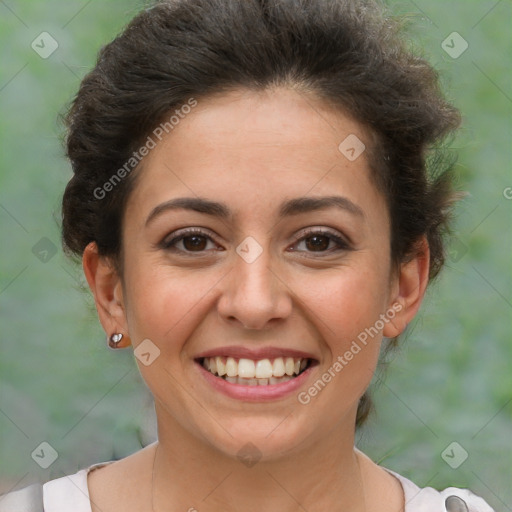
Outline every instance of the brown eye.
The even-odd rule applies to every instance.
[[[319,251],[325,250],[329,247],[330,241],[331,241],[329,237],[324,235],[317,235],[306,238],[306,247],[310,250],[314,251],[321,250]]]
[[[176,236],[169,239],[168,237],[161,242],[160,246],[162,249],[174,252],[187,254],[188,253],[196,253],[199,255],[207,251],[209,242],[215,244],[211,236],[201,230],[191,229],[182,232]]]
[[[350,250],[350,244],[341,237],[329,231],[324,231],[312,231],[305,234],[297,243],[297,245],[304,243],[306,253],[307,252],[311,252],[323,254],[326,253],[328,254],[334,252]],[[332,243],[334,243],[334,247],[330,247]],[[294,249],[295,252],[298,249]]]
[[[191,236],[187,236],[182,238],[183,244],[186,250],[194,251],[199,250],[204,250],[207,244],[205,237],[196,235]]]

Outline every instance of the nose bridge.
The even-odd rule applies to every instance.
[[[261,295],[260,300],[264,299],[268,300],[272,294],[273,283],[272,283],[274,276],[272,268],[272,256],[270,251],[267,246],[258,254],[256,253],[257,249],[251,246],[244,255],[242,247],[237,251],[239,259],[235,264],[235,272],[238,283],[236,287],[244,296],[249,297],[254,294]]]
[[[261,329],[271,320],[277,318],[283,318],[289,314],[290,304],[285,292],[286,288],[276,273],[276,263],[267,243],[263,246],[254,237],[247,237],[236,249],[236,253],[230,278],[218,306],[220,315],[229,320],[238,320],[243,327],[254,329]]]

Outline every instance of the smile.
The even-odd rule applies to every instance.
[[[204,357],[199,361],[205,369],[214,375],[232,384],[236,384],[250,386],[265,386],[274,385],[286,382],[295,378],[307,369],[313,360],[306,358],[278,357],[271,359],[268,358],[256,360],[245,358],[241,358],[214,356],[216,357]]]
[[[209,388],[230,398],[248,402],[265,402],[292,397],[305,385],[311,374],[319,363],[316,359],[305,357],[308,355],[299,353],[283,356],[277,354],[278,350],[264,350],[257,354],[250,354],[248,350],[242,349],[229,349],[228,353],[221,356],[211,352],[195,359],[195,366]]]

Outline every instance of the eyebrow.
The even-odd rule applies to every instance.
[[[325,196],[323,197],[301,197],[288,200],[282,203],[278,213],[279,218],[313,212],[330,208],[336,208],[360,217],[364,219],[365,215],[362,209],[348,198],[341,196]],[[228,220],[234,217],[233,213],[225,203],[218,202],[196,197],[184,197],[173,199],[165,202],[155,207],[149,215],[146,221],[146,226],[158,216],[164,212],[181,209],[189,210],[219,218],[224,220]]]

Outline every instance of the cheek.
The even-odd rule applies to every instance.
[[[136,344],[144,338],[153,338],[158,345],[173,339],[184,340],[183,333],[198,326],[214,305],[211,301],[217,296],[223,275],[228,273],[217,270],[179,270],[149,262],[134,261],[127,270],[126,284],[128,293],[127,315],[130,332]],[[308,272],[290,272],[285,279],[294,293],[308,308],[302,313],[307,317],[307,311],[312,312],[310,320],[323,334],[333,352],[341,342],[340,350],[347,341],[356,337],[361,331],[373,325],[386,306],[386,283],[384,270],[377,261],[360,262],[356,264]],[[300,302],[294,306],[300,308]]]
[[[347,267],[331,272],[323,278],[316,276],[302,285],[310,291],[308,297],[301,297],[314,315],[314,322],[325,345],[326,357],[322,371],[331,370],[324,378],[337,383],[332,388],[340,389],[348,397],[358,398],[367,387],[373,375],[379,357],[382,326],[378,319],[387,309],[387,283],[384,270],[376,262],[363,272],[359,269]]]
[[[127,309],[127,319],[134,346],[147,337],[155,343],[163,353],[175,353],[181,351],[186,340],[200,324],[202,318],[204,319],[212,297],[208,292],[213,291],[221,276],[218,271],[212,272],[205,272],[198,270],[181,270],[146,260],[138,262],[134,260],[126,283],[130,298]]]
[[[382,337],[380,331],[375,329],[375,324],[384,310],[377,289],[372,288],[366,280],[340,278],[338,282],[333,280],[330,284],[326,283],[322,291],[324,302],[317,303],[315,312],[321,316],[322,321],[315,324],[320,327],[320,335],[325,342],[326,356],[310,386],[302,391],[298,398],[300,403],[306,405],[310,404],[322,411],[329,411],[329,424],[336,423],[340,416],[356,407],[360,398],[371,383],[379,358]]]
[[[377,265],[366,270],[348,267],[334,270],[323,276],[312,276],[308,282],[303,281],[301,287],[306,290],[304,300],[308,300],[308,305],[321,321],[316,324],[325,327],[326,339],[338,339],[342,342],[355,337],[366,328],[374,325],[380,314],[384,312],[386,306],[387,292],[387,284]]]
[[[144,340],[149,339],[159,350],[158,356],[147,366],[140,360],[136,361],[142,377],[156,399],[170,411],[181,411],[178,415],[183,419],[185,411],[189,410],[188,393],[183,392],[183,387],[178,376],[185,366],[193,363],[187,351],[187,340],[196,335],[201,324],[212,306],[209,291],[213,289],[219,278],[218,273],[210,273],[189,271],[185,272],[146,261],[131,267],[132,273],[127,272],[126,284],[129,291],[127,314],[128,326],[134,349]],[[194,386],[190,382],[186,386]]]

